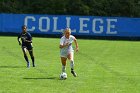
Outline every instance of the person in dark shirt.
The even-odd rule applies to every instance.
[[[32,39],[32,37],[30,33],[28,33],[26,29],[28,28],[24,25],[22,27],[22,32],[19,34],[17,40],[18,38],[18,42],[22,49],[24,56],[25,59],[27,63],[27,68],[31,67],[30,66],[30,63],[28,59],[27,52],[28,51],[32,60],[32,66],[35,67],[35,59],[33,53]],[[23,43],[20,42],[21,40],[22,42]]]

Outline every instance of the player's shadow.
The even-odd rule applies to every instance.
[[[25,66],[0,66],[0,68],[25,68]]]
[[[38,77],[33,77],[29,78],[24,78],[22,79],[31,80],[38,80],[47,79],[54,80],[59,78],[56,77],[45,77],[47,78],[41,77],[42,78]]]

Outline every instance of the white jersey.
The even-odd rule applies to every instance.
[[[60,40],[60,45],[64,45],[68,43],[69,43],[69,46],[65,47],[60,49],[60,53],[61,55],[65,54],[66,56],[69,52],[73,52],[74,51],[72,45],[73,40],[74,42],[75,37],[72,35],[71,34],[68,40],[65,36],[62,36]]]

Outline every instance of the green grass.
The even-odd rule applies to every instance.
[[[1,36],[0,39],[0,93],[140,93],[140,42],[128,41],[119,41],[97,40],[90,40],[78,39],[79,47],[79,52],[75,54],[75,69],[79,77],[74,78],[70,72],[70,65],[68,61],[67,66],[67,70],[68,80],[59,80],[59,76],[61,72],[61,66],[59,54],[59,39],[55,38],[33,38],[34,53],[36,60],[36,67],[34,68],[32,67],[29,69],[26,68],[26,63],[23,56],[21,49],[17,42],[17,37],[7,37]]]

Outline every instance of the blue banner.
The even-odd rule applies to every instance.
[[[20,33],[21,31],[21,26],[26,24],[28,29],[27,29],[30,33],[39,34],[54,34],[54,35],[58,34],[62,34],[63,29],[67,28],[65,27],[70,27],[73,35],[77,35],[94,36],[123,36],[136,37],[140,36],[140,18],[134,18],[116,17],[107,17],[89,16],[79,16],[61,15],[44,15],[26,14],[0,14],[0,32],[7,32]]]

